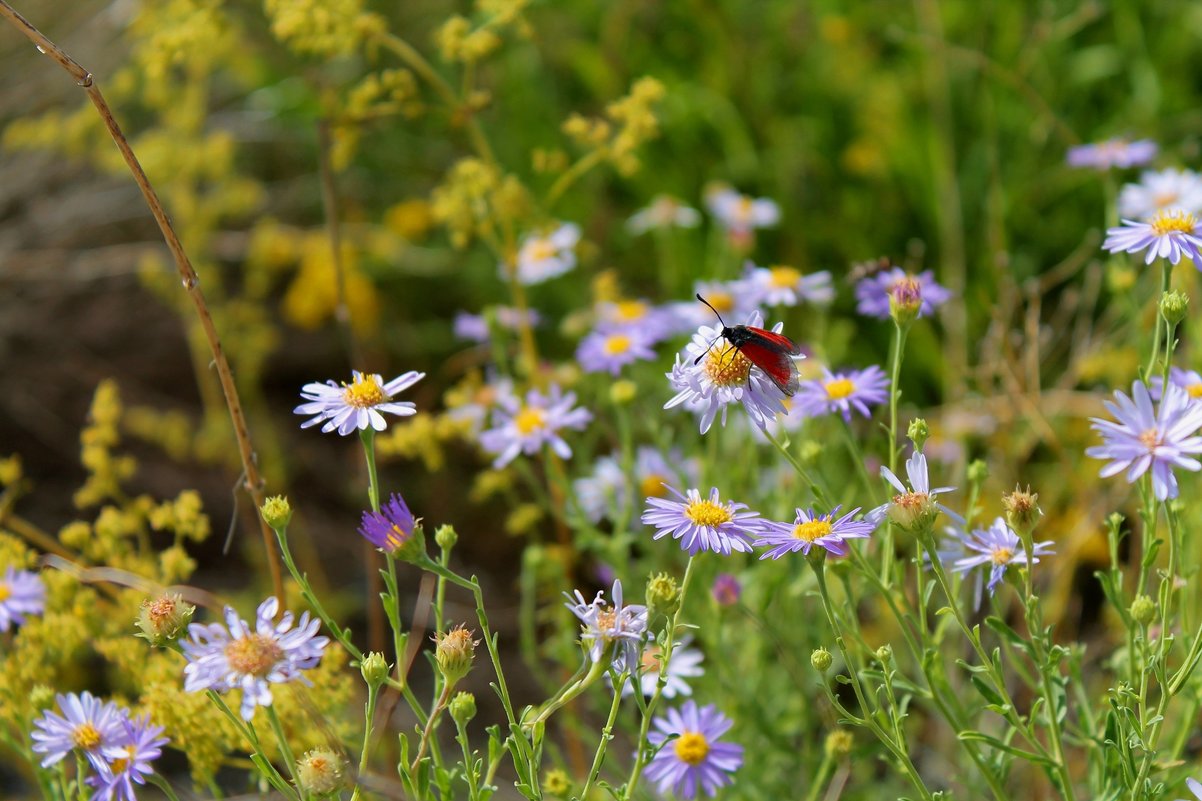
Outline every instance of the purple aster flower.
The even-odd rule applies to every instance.
[[[394,553],[405,545],[411,538],[418,521],[415,519],[401,495],[393,493],[380,512],[363,511],[361,524],[358,530],[361,535],[378,548],[389,553]]]
[[[301,424],[304,429],[321,423],[323,434],[335,431],[344,436],[370,427],[377,431],[386,430],[387,422],[381,413],[386,412],[399,416],[410,416],[417,413],[413,402],[394,402],[393,398],[425,377],[425,373],[410,371],[386,383],[380,375],[354,371],[351,385],[337,385],[331,380],[324,384],[315,382],[304,385],[301,395],[308,402],[295,407],[294,413],[315,416]]]
[[[144,786],[147,777],[154,773],[151,763],[162,755],[161,748],[170,741],[162,735],[164,727],[151,725],[148,715],[133,721],[125,721],[123,743],[104,749],[103,754],[109,761],[108,769],[88,779],[86,783],[97,788],[90,801],[111,801],[115,798],[121,801],[136,801],[134,783]]]
[[[705,199],[707,207],[722,228],[732,234],[739,235],[747,235],[756,229],[776,226],[780,219],[780,207],[769,198],[754,198],[744,195],[729,187],[724,187],[708,193]]]
[[[32,751],[45,755],[41,763],[42,767],[48,767],[60,761],[77,747],[87,758],[94,768],[103,773],[109,769],[103,753],[105,749],[123,742],[127,713],[113,702],[103,702],[86,691],[81,694],[57,695],[56,699],[61,715],[48,710],[34,722],[31,737],[33,741]]]
[[[1149,219],[1159,213],[1175,209],[1196,215],[1202,212],[1202,177],[1192,170],[1166,169],[1161,171],[1147,171],[1142,174],[1139,182],[1125,185],[1121,190],[1118,201],[1118,210],[1121,217],[1137,219]]]
[[[599,329],[587,335],[582,341],[576,353],[577,359],[585,372],[608,372],[615,376],[619,375],[622,368],[637,361],[654,359],[656,355],[648,340],[635,328]]]
[[[741,596],[742,585],[733,574],[723,572],[717,574],[711,587],[711,595],[716,603],[725,607],[737,604]]]
[[[590,657],[594,663],[600,662],[608,652],[611,656],[613,669],[620,673],[627,670],[633,671],[639,663],[643,645],[647,637],[647,608],[642,605],[624,605],[621,582],[615,579],[611,591],[612,605],[607,605],[604,600],[604,591],[599,591],[592,602],[588,602],[578,590],[574,591],[574,596],[563,593],[569,602],[565,605],[582,623],[581,642],[587,646]]]
[[[816,417],[839,412],[845,421],[850,421],[853,409],[865,417],[872,417],[868,406],[884,403],[888,398],[889,377],[876,365],[860,370],[851,370],[834,373],[823,367],[823,378],[802,381],[793,401],[799,408],[800,413],[810,417]]]
[[[1072,147],[1067,151],[1066,160],[1070,167],[1088,167],[1103,171],[1116,167],[1127,168],[1148,163],[1157,155],[1158,147],[1156,143],[1146,139],[1133,141],[1123,138],[1115,138],[1106,141]]]
[[[1185,390],[1189,397],[1196,402],[1202,399],[1202,374],[1196,371],[1183,369],[1174,366],[1170,368],[1169,382]],[[1163,377],[1156,376],[1151,379],[1149,392],[1152,399],[1159,401],[1163,390]]]
[[[722,425],[726,423],[727,405],[740,402],[754,423],[762,429],[779,414],[786,411],[782,401],[785,396],[770,378],[737,349],[722,337],[721,323],[699,328],[683,352],[678,353],[672,371],[666,375],[677,394],[665,404],[664,409],[684,405],[699,415],[701,434],[708,432],[720,410]],[[754,312],[745,323],[753,327],[763,327],[759,312]],[[778,333],[783,326],[779,323],[772,330]]]
[[[1150,264],[1158,257],[1167,259],[1175,266],[1183,255],[1198,265],[1202,260],[1198,250],[1202,243],[1202,226],[1193,214],[1174,209],[1158,212],[1146,222],[1123,218],[1123,226],[1108,229],[1102,248],[1112,253],[1122,252],[1135,253],[1146,250],[1145,263]]]
[[[1007,526],[1002,518],[998,516],[989,528],[959,534],[958,539],[953,545],[962,549],[951,566],[956,572],[965,573],[978,567],[989,566],[988,590],[991,596],[1010,565],[1028,566],[1039,562],[1039,557],[1053,554],[1051,541],[1033,543],[1033,554],[1027,554],[1017,534]],[[940,554],[955,554],[954,548]],[[980,601],[979,585],[977,595],[977,607]]]
[[[831,302],[835,295],[830,272],[822,271],[806,274],[793,267],[781,265],[766,267],[758,267],[749,262],[746,267],[743,282],[750,299],[755,305],[778,306],[796,306],[803,302],[825,305]]]
[[[876,526],[887,517],[904,530],[915,531],[931,526],[941,507],[935,499],[938,494],[953,491],[951,487],[931,488],[926,457],[921,451],[915,451],[905,465],[910,486],[909,490],[888,467],[882,466],[879,473],[898,491],[891,501],[872,510],[865,518]]]
[[[1186,778],[1186,786],[1198,801],[1202,801],[1202,783],[1192,778]],[[1179,801],[1187,801],[1184,799],[1179,799]]]
[[[483,344],[489,340],[489,333],[488,322],[484,315],[473,314],[463,311],[456,313],[453,319],[453,333],[458,338]]]
[[[518,402],[514,394],[512,380],[505,377],[493,377],[483,384],[473,382],[447,392],[446,401],[449,408],[446,415],[449,419],[463,424],[472,437],[477,437],[484,428],[490,413],[493,409],[508,402]]]
[[[648,345],[653,345],[677,332],[679,328],[679,323],[672,311],[664,307],[657,307],[644,299],[626,299],[615,302],[603,302],[596,305],[595,310],[597,331],[636,331]]]
[[[796,509],[796,517],[794,523],[766,522],[759,538],[752,544],[757,547],[769,546],[759,559],[773,558],[778,559],[784,554],[800,551],[807,556],[815,545],[822,548],[834,556],[839,557],[846,556],[850,550],[846,540],[868,537],[878,525],[868,521],[858,521],[851,519],[860,511],[858,507],[839,519],[835,519],[842,507],[836,506],[831,512],[818,516],[811,510]]]
[[[258,607],[254,629],[229,606],[224,611],[226,624],[190,624],[189,639],[180,643],[189,663],[185,666],[185,691],[196,692],[211,689],[219,693],[236,688],[242,690],[241,715],[246,720],[251,720],[256,706],[269,706],[273,703],[270,685],[299,680],[308,683],[302,672],[317,666],[329,638],[316,635],[321,622],[303,613],[296,628],[292,628],[294,617],[287,611],[277,623],[274,619],[279,607],[278,599],[270,597]]]
[[[672,792],[683,799],[696,799],[702,790],[706,796],[713,797],[719,788],[732,782],[730,775],[743,764],[743,747],[737,744],[720,742],[719,738],[731,728],[733,722],[712,705],[699,707],[690,699],[678,710],[669,708],[664,716],[652,719],[654,730],[648,734],[648,741],[655,746],[662,746],[645,769],[648,780],[655,782],[660,793]]]
[[[496,469],[502,467],[522,453],[529,455],[537,454],[545,443],[564,460],[571,456],[571,449],[558,433],[563,428],[582,430],[592,420],[592,414],[586,409],[573,407],[576,401],[575,393],[562,394],[558,386],[552,385],[547,396],[536,390],[529,390],[524,404],[513,396],[500,399],[493,415],[494,428],[482,433],[478,441],[485,450],[498,455],[493,464]]]
[[[1119,390],[1114,393],[1115,401],[1103,404],[1118,423],[1091,417],[1091,427],[1102,435],[1105,444],[1088,448],[1085,453],[1090,457],[1113,460],[1100,471],[1101,477],[1110,477],[1126,469],[1128,483],[1132,483],[1150,469],[1155,497],[1161,501],[1178,496],[1178,487],[1173,468],[1177,467],[1191,471],[1202,469],[1202,463],[1188,455],[1202,453],[1202,437],[1194,435],[1202,424],[1202,404],[1194,403],[1186,391],[1171,383],[1165,390],[1158,409],[1154,409],[1148,389],[1142,382],[1137,381],[1132,384],[1132,397],[1128,397]]]
[[[898,266],[863,279],[856,284],[857,314],[884,319],[889,319],[891,315],[890,302],[895,290],[899,288],[918,292],[921,299],[917,317],[928,316],[951,298],[951,292],[935,282],[933,272],[928,270],[916,275],[911,275]]]
[[[655,197],[650,205],[638,211],[627,220],[626,227],[631,234],[638,235],[649,230],[676,227],[695,228],[700,222],[700,214],[697,210],[687,206],[677,199],[667,195],[662,194]]]
[[[728,555],[733,551],[751,552],[750,539],[762,533],[763,522],[758,512],[746,511],[746,504],[720,500],[718,488],[712,488],[708,499],[702,499],[697,489],[689,489],[686,496],[670,486],[669,491],[679,499],[647,497],[647,507],[641,519],[643,523],[658,529],[653,539],[657,540],[670,534],[675,539],[680,540],[681,548],[691,555],[706,550]]]
[[[516,259],[516,277],[520,283],[528,285],[540,283],[568,272],[576,265],[575,248],[581,237],[580,227],[572,223],[561,223],[547,233],[529,235],[523,240]],[[506,263],[500,263],[499,268],[500,277],[505,280],[510,279],[510,269]]]
[[[26,621],[26,616],[32,614],[36,615],[44,613],[45,597],[45,587],[39,576],[35,573],[8,566],[0,580],[0,632],[8,631],[10,627],[23,625]]]

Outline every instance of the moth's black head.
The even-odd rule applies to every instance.
[[[746,327],[741,325],[740,326],[730,327],[724,326],[722,330],[722,336],[730,342],[734,347],[740,347],[750,341],[754,337]]]

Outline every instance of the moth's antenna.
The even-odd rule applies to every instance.
[[[705,351],[694,360],[694,365],[696,365],[704,358],[708,355],[713,345],[724,335],[720,334],[712,340],[707,347]]]
[[[707,301],[698,293],[696,296],[697,299],[712,310],[718,318],[724,329],[727,327],[724,321],[721,316],[713,306]]]

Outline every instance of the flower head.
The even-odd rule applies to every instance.
[[[466,340],[482,343],[489,342],[490,335],[488,314],[473,314],[462,311],[456,314],[453,321],[453,331],[456,337]],[[524,313],[516,308],[505,306],[496,306],[491,309],[491,316],[499,328],[510,331],[517,330],[521,327],[523,320],[531,327],[537,327],[541,322],[541,317],[537,311],[529,309]]]
[[[392,401],[395,396],[424,378],[425,373],[410,371],[384,384],[381,375],[353,371],[352,383],[339,386],[332,379],[324,384],[314,382],[304,386],[300,395],[308,402],[295,407],[294,413],[314,416],[301,424],[302,429],[322,423],[322,433],[335,431],[344,436],[369,427],[379,432],[388,427],[382,412],[407,417],[416,413],[415,403]]]
[[[24,624],[28,615],[43,614],[45,603],[45,587],[38,575],[30,571],[18,570],[10,564],[0,579],[0,632],[7,631],[14,625],[19,626]]]
[[[1202,226],[1194,214],[1174,209],[1159,211],[1145,222],[1123,218],[1123,226],[1108,229],[1102,248],[1112,253],[1124,252],[1131,253],[1146,251],[1145,264],[1151,264],[1157,257],[1166,258],[1175,266],[1183,255],[1198,265],[1202,260],[1198,250],[1202,245]]]
[[[60,761],[74,749],[79,749],[97,771],[108,771],[107,760],[103,754],[106,749],[122,743],[126,732],[127,713],[112,702],[103,702],[86,691],[81,694],[57,695],[56,700],[61,715],[48,710],[34,722],[31,736],[33,741],[32,751],[45,755],[41,763],[42,767],[48,767]]]
[[[829,270],[806,274],[791,266],[779,265],[768,267],[758,267],[748,262],[743,281],[754,305],[779,306],[796,306],[803,302],[828,305],[834,298],[835,294]]]
[[[767,198],[753,198],[726,187],[710,193],[706,198],[706,204],[710,212],[725,230],[734,235],[747,235],[756,229],[776,226],[780,219],[780,208],[775,202]]]
[[[697,649],[690,647],[690,639],[686,637],[674,645],[666,674],[666,683],[662,691],[662,696],[670,699],[678,696],[689,696],[693,692],[687,680],[705,675],[701,664],[704,660],[703,654]],[[642,652],[638,685],[643,695],[649,698],[655,694],[660,676],[663,669],[663,651],[658,645],[649,645]],[[622,695],[631,695],[634,691],[634,682],[625,684]]]
[[[644,299],[623,299],[598,303],[595,308],[597,331],[634,331],[649,345],[653,345],[673,334],[679,329],[679,323],[670,309],[663,307],[657,307]]]
[[[695,228],[700,222],[700,215],[698,211],[685,205],[677,199],[668,195],[661,194],[655,197],[650,205],[638,211],[627,220],[626,227],[631,234],[638,235],[649,230],[675,227]]]
[[[720,500],[718,488],[712,488],[708,499],[703,499],[697,489],[689,489],[685,495],[670,487],[669,491],[679,499],[647,497],[647,507],[641,518],[642,522],[657,529],[653,539],[657,540],[668,535],[680,541],[681,548],[691,555],[706,550],[728,555],[733,551],[751,552],[750,539],[762,533],[764,523],[757,512],[747,511],[747,504]]]
[[[711,595],[716,603],[722,606],[731,606],[737,603],[741,597],[742,585],[733,574],[723,572],[716,575],[711,588]]]
[[[558,386],[552,385],[547,396],[535,389],[528,392],[524,403],[512,396],[500,399],[493,416],[494,427],[480,434],[480,444],[487,451],[498,454],[493,464],[497,468],[502,467],[522,453],[532,455],[538,452],[544,444],[549,445],[556,454],[565,459],[571,457],[571,449],[558,433],[561,429],[568,428],[579,430],[585,428],[592,418],[592,414],[584,408],[573,408],[576,401],[574,393],[562,394]]]
[[[1198,801],[1202,801],[1202,782],[1192,778],[1186,778],[1186,786]],[[1183,798],[1178,801],[1185,801]]]
[[[317,666],[329,638],[316,635],[321,623],[304,612],[294,630],[292,612],[286,612],[277,624],[274,619],[279,607],[278,599],[271,597],[258,606],[255,627],[242,620],[232,608],[225,607],[225,624],[192,624],[189,628],[190,639],[180,643],[188,662],[185,668],[185,691],[196,692],[211,689],[220,693],[234,688],[242,690],[241,715],[246,720],[252,719],[256,706],[270,706],[272,702],[271,684],[285,683],[295,680],[307,681],[302,672]]]
[[[654,359],[656,355],[649,340],[635,328],[618,328],[609,330],[599,329],[586,336],[582,341],[577,351],[576,357],[585,372],[608,372],[615,376],[619,375],[622,368],[637,361]]]
[[[1192,170],[1167,169],[1160,171],[1147,171],[1142,174],[1139,182],[1125,185],[1121,190],[1118,201],[1118,210],[1121,217],[1146,220],[1161,212],[1175,209],[1192,214],[1202,213],[1202,177]]]
[[[837,506],[831,512],[817,516],[813,510],[796,509],[796,517],[793,523],[766,522],[759,538],[752,544],[757,547],[769,546],[760,559],[772,558],[777,559],[787,553],[800,551],[807,556],[813,547],[820,547],[836,557],[846,556],[850,550],[846,540],[868,537],[877,525],[871,522],[852,520],[861,509],[857,508],[836,520],[841,507]]]
[[[124,721],[122,742],[103,749],[103,756],[108,760],[107,769],[88,779],[87,783],[97,789],[90,801],[111,801],[115,798],[121,801],[136,801],[135,784],[143,785],[154,770],[151,764],[161,756],[163,746],[169,742],[168,738],[162,736],[164,727],[151,725],[148,715],[137,719]]]
[[[540,283],[568,272],[577,264],[574,250],[580,239],[581,233],[579,226],[572,223],[562,223],[546,234],[530,234],[523,241],[516,258],[516,277],[520,283],[528,285]],[[503,279],[508,279],[510,275],[508,266],[502,262],[499,273]]]
[[[582,627],[581,639],[594,663],[600,662],[612,646],[611,656],[613,669],[619,672],[633,669],[639,664],[642,648],[647,636],[647,611],[644,605],[624,605],[621,581],[615,580],[611,591],[612,605],[604,603],[604,591],[599,591],[593,601],[588,602],[577,589],[573,595],[564,594],[568,601],[565,605],[581,621]]]
[[[882,466],[879,473],[898,491],[891,501],[873,510],[867,516],[867,520],[878,525],[886,516],[901,528],[908,531],[918,531],[931,526],[941,506],[935,501],[936,495],[951,491],[951,487],[930,488],[926,456],[920,451],[915,451],[906,463],[906,470],[911,488],[906,487],[888,467]]]
[[[851,420],[853,410],[866,417],[872,417],[868,406],[884,403],[888,398],[889,380],[884,371],[875,365],[861,370],[848,370],[835,373],[824,367],[822,378],[802,381],[798,391],[792,400],[800,413],[810,417],[816,417],[839,412],[846,421]]]
[[[382,506],[380,512],[368,511],[363,512],[360,526],[358,530],[361,535],[379,549],[393,554],[408,544],[418,523],[401,495],[392,492],[387,503]]]
[[[693,287],[695,295],[700,295],[726,320],[739,320],[759,311],[755,295],[745,280],[728,281],[696,281]],[[683,333],[693,331],[702,326],[711,325],[715,322],[714,311],[695,300],[667,303],[665,308],[673,322],[671,333]]]
[[[955,555],[957,547],[960,553],[951,566],[956,572],[965,573],[978,567],[988,567],[989,579],[986,587],[991,595],[1011,564],[1029,566],[1039,562],[1039,557],[1053,554],[1050,541],[1033,543],[1033,554],[1027,555],[1018,535],[999,516],[988,529],[977,529],[967,533],[958,532],[952,547],[940,555],[947,556]],[[978,587],[977,602],[979,607],[980,592]]]
[[[615,455],[598,458],[590,475],[573,482],[574,495],[578,504],[589,520],[595,523],[610,515],[612,511],[623,509],[628,501],[627,480],[619,460]],[[639,497],[662,497],[668,493],[666,485],[673,483],[693,483],[698,475],[698,461],[692,458],[686,459],[678,449],[672,449],[666,456],[652,446],[639,446],[636,452],[634,470],[635,487]]]
[[[1120,391],[1114,392],[1115,401],[1103,404],[1118,422],[1093,418],[1091,427],[1102,435],[1105,444],[1088,448],[1086,453],[1089,457],[1112,460],[1100,472],[1101,477],[1109,477],[1126,470],[1127,482],[1132,483],[1150,469],[1155,497],[1161,501],[1178,496],[1178,487],[1173,467],[1194,471],[1202,470],[1202,463],[1188,456],[1202,453],[1202,437],[1194,435],[1202,424],[1202,404],[1195,403],[1187,391],[1171,383],[1165,389],[1158,408],[1154,409],[1148,388],[1141,382],[1135,381],[1130,399]]]
[[[1197,371],[1187,370],[1174,366],[1170,368],[1169,382],[1185,391],[1194,402],[1202,401],[1202,375]],[[1163,377],[1156,376],[1151,379],[1149,390],[1150,397],[1154,400],[1160,400],[1163,392]]]
[[[700,433],[708,432],[720,410],[725,426],[727,405],[740,402],[754,423],[762,429],[785,409],[782,401],[785,396],[770,378],[737,349],[722,337],[721,324],[699,328],[683,352],[677,355],[672,371],[666,375],[677,394],[664,405],[665,409],[684,404],[700,416]],[[762,319],[756,311],[746,320],[748,326],[761,327]],[[772,330],[778,333],[782,326],[778,324]]]
[[[656,784],[661,795],[670,791],[685,799],[696,799],[701,791],[712,798],[719,788],[731,782],[730,775],[743,764],[743,746],[719,741],[734,723],[713,705],[699,707],[690,699],[679,709],[669,709],[666,714],[652,720],[654,730],[647,735],[651,745],[662,746],[645,770],[647,778]],[[676,739],[665,742],[674,734]]]
[[[891,316],[891,304],[897,305],[899,300],[909,300],[912,296],[917,305],[917,317],[929,316],[937,308],[951,298],[951,292],[934,281],[933,271],[927,270],[913,276],[898,266],[862,279],[856,285],[857,313],[886,320]]]
[[[1158,147],[1155,142],[1146,139],[1133,141],[1123,138],[1115,138],[1106,141],[1072,147],[1067,152],[1066,161],[1070,167],[1088,167],[1103,171],[1113,168],[1125,168],[1142,165],[1152,160],[1158,152]]]

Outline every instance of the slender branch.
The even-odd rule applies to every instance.
[[[193,304],[213,357],[213,364],[220,382],[238,445],[243,469],[244,487],[253,499],[256,509],[262,506],[264,499],[264,481],[259,472],[246,421],[231,370],[203,294],[199,286],[199,279],[157,194],[152,186],[94,79],[93,75],[51,41],[4,0],[0,0],[0,15],[36,45],[39,51],[51,57],[76,80],[77,85],[85,90],[122,155],[152,214],[171,253],[184,288]],[[257,514],[274,593],[279,599],[284,597],[282,575],[272,530]]]

